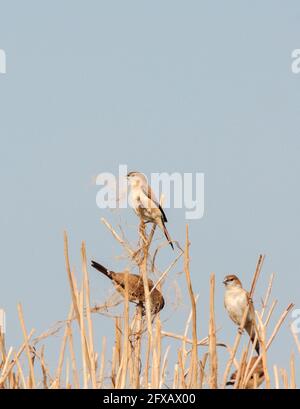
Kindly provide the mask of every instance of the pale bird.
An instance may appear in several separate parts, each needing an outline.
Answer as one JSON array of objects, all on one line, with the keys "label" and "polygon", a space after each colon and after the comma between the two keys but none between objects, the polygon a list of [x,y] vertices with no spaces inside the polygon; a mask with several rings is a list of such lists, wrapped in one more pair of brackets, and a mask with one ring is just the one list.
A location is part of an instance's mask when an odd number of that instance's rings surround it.
[{"label": "pale bird", "polygon": [[167,218],[164,211],[162,207],[156,198],[151,188],[147,182],[146,176],[141,173],[137,172],[130,172],[127,176],[129,182],[130,188],[131,202],[136,213],[145,223],[151,222],[158,226],[164,233],[173,250],[174,248],[171,238],[165,225],[167,222]]},{"label": "pale bird", "polygon": [[[145,307],[145,296],[143,280],[141,276],[134,274],[128,273],[128,289],[129,301],[139,304],[142,304],[144,311]],[[126,272],[121,272],[117,273],[109,270],[100,264],[95,261],[92,261],[91,264],[94,268],[106,276],[111,279],[117,291],[125,298],[125,282]],[[148,278],[148,284],[150,295],[151,313],[154,315],[158,313],[164,306],[165,302],[161,292],[156,288],[154,288],[154,284],[152,280]]]},{"label": "pale bird", "polygon": [[[255,319],[255,313],[252,301],[249,296],[248,292],[244,288],[243,290],[242,284],[238,277],[234,275],[227,275],[223,282],[225,285],[225,291],[224,304],[227,311],[232,321],[240,327],[242,322],[243,315],[246,308],[249,303],[249,308],[244,327],[249,335],[253,344],[256,336]],[[257,336],[257,341],[255,347],[256,352],[259,354],[259,342]]]}]

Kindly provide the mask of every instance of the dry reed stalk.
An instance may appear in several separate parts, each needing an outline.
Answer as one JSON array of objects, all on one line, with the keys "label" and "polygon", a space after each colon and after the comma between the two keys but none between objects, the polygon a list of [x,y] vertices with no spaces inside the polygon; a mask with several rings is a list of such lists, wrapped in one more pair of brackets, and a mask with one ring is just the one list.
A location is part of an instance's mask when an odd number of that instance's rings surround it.
[{"label": "dry reed stalk", "polygon": [[157,366],[156,371],[157,369],[156,376],[157,380],[156,387],[157,389],[159,386],[161,369],[161,353],[162,355],[161,348],[161,343],[162,339],[161,334],[161,323],[159,315],[158,315],[156,319],[156,336],[155,341],[156,341],[157,361]]},{"label": "dry reed stalk", "polygon": [[[0,388],[1,388],[6,379],[6,377],[10,374],[16,363],[16,359],[15,359],[11,361],[7,368],[6,372],[5,373],[3,369],[0,378]],[[18,359],[26,348],[26,343],[24,342],[15,355]],[[28,336],[28,343],[31,338],[34,332],[34,330],[31,330],[30,334]]]},{"label": "dry reed stalk", "polygon": [[[56,384],[59,389],[60,387],[60,381],[61,375],[64,359],[66,347],[68,336],[68,327],[66,326],[62,342],[59,358],[59,360],[56,373]],[[70,321],[73,315],[73,305],[72,303],[68,316],[68,321]]]},{"label": "dry reed stalk", "polygon": [[100,390],[103,386],[104,382],[105,361],[106,347],[106,339],[105,335],[102,339],[102,348],[101,355],[99,372],[98,383],[99,386],[98,387]]},{"label": "dry reed stalk", "polygon": [[83,375],[83,389],[87,389],[88,387],[88,382],[87,361],[87,357],[88,353],[87,350],[87,346],[85,334],[84,319],[84,292],[83,287],[82,285],[82,289],[79,294],[79,310],[78,308],[79,316],[79,320],[80,324],[79,326],[80,330],[81,348],[82,361]]},{"label": "dry reed stalk", "polygon": [[192,338],[193,340],[192,351],[189,374],[190,379],[189,380],[189,388],[197,388],[198,373],[198,358],[197,335],[197,322],[196,307],[196,303],[193,291],[192,286],[190,275],[190,259],[189,250],[190,246],[189,237],[189,229],[187,224],[186,227],[186,240],[184,258],[184,268],[190,297],[192,309]]},{"label": "dry reed stalk", "polygon": [[167,364],[167,358],[170,350],[170,346],[169,345],[166,349],[163,360],[162,365],[161,375],[159,385],[159,389],[162,389],[165,382],[165,375]]},{"label": "dry reed stalk", "polygon": [[[273,341],[281,326],[288,314],[294,306],[294,304],[292,303],[288,305],[288,306],[284,311],[278,321],[271,335],[267,344],[266,345],[266,350],[267,352],[269,348]],[[258,364],[261,360],[262,359],[262,355],[260,355],[251,369],[247,374],[246,372],[244,384],[247,384],[254,372]]]},{"label": "dry reed stalk", "polygon": [[[8,368],[9,364],[10,356],[12,355],[13,349],[11,346],[6,356],[6,358],[3,365],[2,370],[1,378],[0,379],[4,377],[3,376],[6,372]],[[2,386],[4,382],[2,380],[0,384],[2,388]]]},{"label": "dry reed stalk", "polygon": [[264,324],[267,327],[269,323],[269,322],[274,311],[277,304],[277,300],[274,300],[270,308],[269,312],[265,321]]},{"label": "dry reed stalk", "polygon": [[273,365],[274,378],[275,382],[275,389],[279,389],[280,388],[279,381],[278,369],[276,365]]},{"label": "dry reed stalk", "polygon": [[295,342],[299,353],[300,355],[300,341],[298,337],[297,338],[296,330],[295,332],[292,324],[291,327],[291,331]]},{"label": "dry reed stalk", "polygon": [[19,361],[19,359],[16,354],[15,357],[16,367],[17,365],[19,375],[21,380],[22,380],[23,388],[26,389],[27,389],[27,385],[26,381],[21,365]]},{"label": "dry reed stalk", "polygon": [[116,362],[117,368],[119,368],[121,364],[122,350],[122,324],[120,318],[117,317],[115,320],[115,340],[116,350],[117,356],[116,354],[117,359]]},{"label": "dry reed stalk", "polygon": [[124,389],[126,385],[127,369],[128,365],[129,351],[130,346],[129,345],[129,296],[128,271],[126,271],[125,276],[125,283],[124,306],[124,328],[123,345],[123,349],[120,368],[117,375],[116,384],[117,389]]},{"label": "dry reed stalk", "polygon": [[155,284],[153,288],[151,289],[150,294],[154,291],[154,289],[158,287],[163,281],[164,279],[170,271],[176,264],[180,258],[181,258],[183,253],[180,253],[175,259],[161,275],[157,282]]},{"label": "dry reed stalk", "polygon": [[28,387],[36,389],[36,385],[34,372],[34,368],[30,353],[30,350],[28,337],[24,320],[22,305],[19,303],[17,307],[18,310],[18,314],[21,327],[24,339],[25,346],[29,367],[29,380]]},{"label": "dry reed stalk", "polygon": [[288,377],[287,372],[285,369],[280,369],[280,372],[282,379],[284,387],[284,389],[289,389]]},{"label": "dry reed stalk", "polygon": [[133,259],[135,255],[135,253],[128,244],[127,242],[120,237],[109,223],[105,218],[101,218],[101,222],[105,225],[112,234],[113,236],[121,245],[128,253]]},{"label": "dry reed stalk", "polygon": [[113,346],[112,351],[112,357],[111,370],[111,374],[110,376],[113,389],[114,388],[116,387],[116,376],[117,372],[116,365],[116,348],[117,347]]},{"label": "dry reed stalk", "polygon": [[237,372],[236,377],[234,384],[234,389],[239,389],[240,387],[241,381],[244,375],[246,367],[247,362],[245,361],[247,360],[248,348],[244,348],[242,352],[241,359]]},{"label": "dry reed stalk", "polygon": [[73,378],[74,386],[76,389],[79,389],[80,385],[79,381],[79,377],[77,367],[75,354],[74,349],[73,339],[73,335],[72,331],[71,322],[67,322],[66,326],[67,330],[68,337],[69,343],[69,349],[70,353],[72,370],[72,374]]},{"label": "dry reed stalk", "polygon": [[261,351],[260,353],[262,357],[262,362],[265,380],[266,385],[266,389],[270,389],[271,388],[269,372],[268,371],[267,363],[266,344],[266,328],[263,323],[258,313],[257,315],[257,319],[259,324],[260,338],[260,347]]},{"label": "dry reed stalk", "polygon": [[[5,342],[5,334],[1,332],[1,329],[0,332],[0,346],[1,356],[1,360],[3,363],[6,359],[6,355]],[[1,365],[0,368],[1,370]]]},{"label": "dry reed stalk", "polygon": [[[190,324],[192,319],[192,309],[191,307],[190,313],[186,322],[185,329],[183,336],[181,337],[182,341],[182,348],[181,346],[182,354],[182,365],[185,370],[186,362],[186,361],[188,354],[186,347],[187,340],[187,336],[189,329]],[[193,340],[190,341],[192,341],[191,344],[193,344]]]},{"label": "dry reed stalk", "polygon": [[45,350],[44,344],[41,349],[41,360],[40,358],[42,372],[43,378],[43,383],[44,389],[48,389],[48,373],[47,368],[45,363],[44,354],[44,348]]},{"label": "dry reed stalk", "polygon": [[148,337],[147,341],[148,343],[147,347],[145,369],[144,374],[146,388],[148,388],[148,383],[150,360],[151,352],[155,352],[153,350],[152,327],[151,304],[150,294],[148,282],[147,271],[147,266],[149,247],[150,243],[148,241],[144,242],[147,239],[145,229],[145,223],[141,220],[139,229],[141,238],[144,243],[142,247],[143,252],[143,256],[141,262],[139,266],[140,270],[140,275],[142,276],[144,289],[145,299],[146,318],[147,324],[147,333]]},{"label": "dry reed stalk", "polygon": [[185,371],[183,363],[183,357],[182,359],[183,352],[180,348],[178,351],[178,366],[180,371],[178,374],[178,384],[181,385],[177,388],[182,389],[187,389],[187,385],[185,381]]},{"label": "dry reed stalk", "polygon": [[251,302],[255,289],[261,270],[265,257],[262,255],[260,255],[258,260],[253,278],[251,288],[249,295],[249,301],[247,307],[244,312],[240,327],[240,331],[237,334],[231,356],[228,361],[224,374],[223,379],[223,388],[225,388],[228,376],[235,356],[238,348],[242,333],[244,329],[246,320],[248,314],[249,308],[250,307],[249,302]]},{"label": "dry reed stalk", "polygon": [[82,243],[81,250],[82,262],[83,278],[84,284],[83,286],[85,294],[86,313],[88,332],[88,344],[89,348],[88,348],[90,367],[90,371],[93,390],[97,388],[96,374],[95,365],[94,339],[93,332],[93,326],[91,316],[90,293],[89,279],[88,275],[87,266],[86,250],[84,241]]},{"label": "dry reed stalk", "polygon": [[66,389],[70,389],[71,387],[71,385],[69,383],[69,360],[67,357],[66,362],[66,374],[65,385]]},{"label": "dry reed stalk", "polygon": [[74,281],[71,271],[69,258],[68,245],[68,238],[66,230],[64,233],[64,250],[66,269],[67,273],[70,287],[71,291],[71,296],[72,298],[74,311],[77,319],[78,323],[80,322],[79,313],[75,288]]},{"label": "dry reed stalk", "polygon": [[210,279],[210,306],[209,329],[209,344],[210,366],[210,389],[217,389],[218,387],[217,380],[218,382],[218,364],[216,344],[216,338],[215,317],[214,302],[215,280],[215,276],[212,272]]},{"label": "dry reed stalk", "polygon": [[203,388],[203,384],[205,376],[205,368],[209,355],[209,353],[205,353],[202,360],[199,361],[199,388],[201,389]]},{"label": "dry reed stalk", "polygon": [[[274,278],[274,273],[273,273],[270,278],[268,286],[265,297],[264,298],[262,304],[262,309],[260,315],[262,321],[269,300],[273,284]],[[251,362],[251,358],[253,357],[254,352],[256,343],[258,339],[257,334],[256,335],[253,344],[250,339],[249,339],[247,351],[249,351],[250,346],[251,344],[251,347],[250,358],[249,358],[245,373],[248,373],[249,371],[250,366]],[[270,308],[266,319],[264,323],[264,327],[267,328],[271,317],[274,311],[277,302],[278,301],[274,300]]]},{"label": "dry reed stalk", "polygon": [[142,326],[142,306],[143,305],[139,304],[136,309],[136,323],[134,331],[135,331],[135,337],[134,358],[134,362],[133,369],[134,373],[133,382],[133,388],[138,389],[140,388],[140,368],[141,352],[141,348]]},{"label": "dry reed stalk", "polygon": [[[80,333],[83,333],[85,348],[84,348],[86,356],[85,359],[90,372],[91,372],[91,365],[89,351],[89,346],[87,342],[85,329],[81,330],[81,322],[85,323],[84,322],[84,317],[81,317],[78,304],[79,304],[79,301],[76,281],[74,275],[71,270],[70,265],[68,246],[68,238],[66,230],[64,233],[64,248],[65,262],[71,293],[71,294],[75,316],[79,325]],[[81,307],[84,308],[84,303]]]},{"label": "dry reed stalk", "polygon": [[292,350],[290,361],[290,374],[291,372],[290,381],[290,389],[296,389],[296,385],[295,366],[295,358],[294,353]]},{"label": "dry reed stalk", "polygon": [[172,389],[176,389],[175,390],[179,389],[179,366],[177,362],[174,367],[174,375],[173,380]]},{"label": "dry reed stalk", "polygon": [[268,286],[265,297],[264,297],[262,309],[260,314],[261,318],[262,319],[263,319],[269,300],[270,297],[273,284],[275,275],[273,272],[270,277],[269,283]]}]

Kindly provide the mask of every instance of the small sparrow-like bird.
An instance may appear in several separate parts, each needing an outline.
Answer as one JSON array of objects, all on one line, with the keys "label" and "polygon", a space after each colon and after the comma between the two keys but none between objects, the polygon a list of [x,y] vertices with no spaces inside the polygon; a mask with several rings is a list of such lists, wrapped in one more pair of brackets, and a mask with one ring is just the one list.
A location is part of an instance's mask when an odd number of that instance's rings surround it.
[{"label": "small sparrow-like bird", "polygon": [[[145,309],[145,297],[143,280],[141,276],[134,274],[128,273],[128,288],[129,300],[130,302],[141,303]],[[117,273],[109,270],[98,263],[92,260],[91,265],[110,279],[111,279],[117,291],[122,294],[123,298],[125,295],[125,282],[126,272],[121,272]],[[151,313],[154,315],[158,313],[164,306],[165,302],[163,297],[161,293],[156,287],[153,290],[154,284],[152,280],[148,279],[148,284],[150,293],[151,309]]]},{"label": "small sparrow-like bird", "polygon": [[[263,382],[265,377],[264,376],[263,366],[262,361],[260,361],[254,371],[252,375],[247,383],[245,387],[247,389],[251,389],[258,388]],[[237,371],[235,371],[231,376],[229,381],[225,384],[228,385],[234,385],[237,375]],[[250,370],[251,370],[255,363],[257,359],[257,357],[253,357],[250,362],[249,369]]]},{"label": "small sparrow-like bird", "polygon": [[167,222],[167,218],[164,211],[159,203],[156,198],[151,188],[147,182],[146,176],[141,173],[137,172],[130,172],[127,176],[129,183],[130,187],[131,201],[135,211],[138,216],[145,222],[150,222],[158,225],[165,235],[173,250],[174,248],[171,238],[165,225]]},{"label": "small sparrow-like bird", "polygon": [[[250,337],[253,344],[256,336],[255,319],[255,313],[253,305],[248,293],[244,288],[243,290],[242,284],[238,277],[234,275],[227,275],[223,282],[225,285],[225,291],[224,304],[227,311],[230,317],[234,323],[240,326],[242,321],[243,315],[246,308],[249,303],[249,308],[245,323],[245,328]],[[257,341],[255,347],[256,352],[259,354],[259,342],[257,337]]]}]

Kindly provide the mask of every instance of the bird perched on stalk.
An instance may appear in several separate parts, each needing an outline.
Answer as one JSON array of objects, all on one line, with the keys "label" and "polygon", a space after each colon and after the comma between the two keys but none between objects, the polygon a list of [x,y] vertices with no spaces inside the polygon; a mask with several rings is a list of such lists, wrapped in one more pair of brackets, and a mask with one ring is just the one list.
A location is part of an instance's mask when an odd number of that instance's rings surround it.
[{"label": "bird perched on stalk", "polygon": [[[129,301],[139,304],[142,304],[143,308],[143,313],[145,308],[145,296],[143,280],[141,276],[134,274],[128,273],[128,289]],[[117,291],[125,298],[125,288],[126,272],[121,272],[117,273],[109,270],[100,264],[95,261],[92,261],[91,264],[94,268],[106,276],[111,279]],[[158,313],[164,306],[165,302],[161,292],[156,288],[154,288],[154,284],[152,280],[148,278],[148,284],[150,295],[151,313],[154,315]]]},{"label": "bird perched on stalk", "polygon": [[147,182],[146,176],[141,173],[135,171],[128,173],[127,178],[129,182],[130,188],[130,194],[131,202],[136,213],[145,223],[151,222],[158,226],[164,233],[167,239],[173,250],[174,248],[171,238],[165,225],[167,222],[167,218],[164,211],[159,203],[156,198],[151,188]]},{"label": "bird perched on stalk", "polygon": [[[254,371],[249,380],[245,386],[246,389],[255,389],[259,387],[263,382],[265,378],[264,373],[262,361],[260,361]],[[235,371],[231,376],[229,381],[226,383],[227,387],[229,385],[234,385],[236,380],[238,371]],[[252,369],[255,363],[258,358],[256,356],[251,359],[249,367],[249,372]]]},{"label": "bird perched on stalk", "polygon": [[[249,335],[253,344],[257,334],[255,323],[255,313],[252,301],[248,293],[242,286],[241,282],[236,275],[227,275],[223,282],[225,286],[225,291],[224,304],[227,311],[229,315],[233,322],[239,326],[239,330],[243,330],[240,327],[242,323],[244,312],[249,304],[249,307],[244,327]],[[258,355],[259,353],[259,342],[257,336],[257,341],[255,345],[255,349]]]}]

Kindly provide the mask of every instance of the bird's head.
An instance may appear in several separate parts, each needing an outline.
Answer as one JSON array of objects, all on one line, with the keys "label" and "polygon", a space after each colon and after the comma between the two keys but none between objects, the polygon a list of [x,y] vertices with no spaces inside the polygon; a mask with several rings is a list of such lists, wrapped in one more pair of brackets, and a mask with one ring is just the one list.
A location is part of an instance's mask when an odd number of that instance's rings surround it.
[{"label": "bird's head", "polygon": [[131,187],[137,187],[143,184],[147,183],[147,181],[146,176],[141,173],[136,171],[132,171],[127,174],[127,179]]},{"label": "bird's head", "polygon": [[242,286],[241,282],[236,275],[228,275],[224,277],[223,284],[227,287],[242,287]]}]

